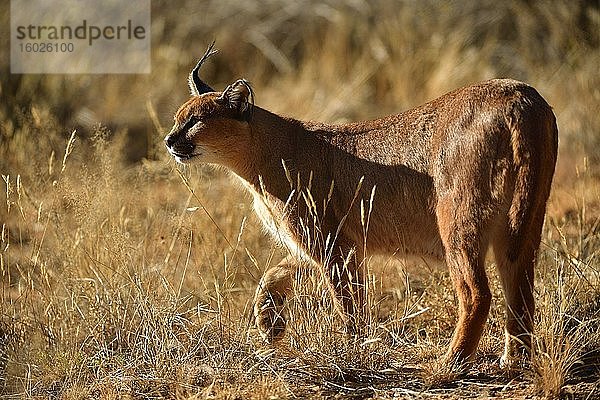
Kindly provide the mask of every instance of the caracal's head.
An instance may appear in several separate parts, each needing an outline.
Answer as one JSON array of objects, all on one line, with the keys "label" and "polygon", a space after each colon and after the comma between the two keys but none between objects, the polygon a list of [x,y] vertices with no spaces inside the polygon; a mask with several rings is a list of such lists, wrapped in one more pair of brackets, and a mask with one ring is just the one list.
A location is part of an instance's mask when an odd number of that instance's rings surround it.
[{"label": "caracal's head", "polygon": [[251,87],[246,80],[238,80],[221,92],[217,92],[201,80],[198,74],[199,68],[208,57],[215,53],[212,44],[189,75],[189,85],[192,97],[182,105],[174,116],[174,125],[164,140],[169,153],[180,163],[200,162],[221,164],[227,166],[238,161],[247,147],[250,134],[250,122],[252,115],[252,108],[253,96]]}]

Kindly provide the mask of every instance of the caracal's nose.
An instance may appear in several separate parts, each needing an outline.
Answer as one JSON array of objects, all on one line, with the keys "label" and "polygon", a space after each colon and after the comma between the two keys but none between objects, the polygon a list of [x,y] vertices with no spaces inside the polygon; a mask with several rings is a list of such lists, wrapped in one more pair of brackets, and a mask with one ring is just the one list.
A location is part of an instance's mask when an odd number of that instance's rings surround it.
[{"label": "caracal's nose", "polygon": [[171,148],[176,141],[176,136],[170,133],[170,134],[167,135],[164,140],[167,147]]}]

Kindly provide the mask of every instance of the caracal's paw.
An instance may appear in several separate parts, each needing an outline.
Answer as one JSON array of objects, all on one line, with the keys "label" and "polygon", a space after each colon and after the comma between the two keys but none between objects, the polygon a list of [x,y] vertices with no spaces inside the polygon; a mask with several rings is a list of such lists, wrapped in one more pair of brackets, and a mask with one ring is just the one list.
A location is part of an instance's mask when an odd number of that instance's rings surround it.
[{"label": "caracal's paw", "polygon": [[499,362],[502,369],[509,372],[517,372],[531,369],[532,360],[531,355],[529,351],[524,350],[520,352],[504,352]]},{"label": "caracal's paw", "polygon": [[471,367],[471,363],[454,355],[446,354],[446,355],[425,365],[423,371],[423,378],[426,383],[433,386],[443,385],[455,381],[460,378],[465,376],[469,371]]},{"label": "caracal's paw", "polygon": [[470,370],[473,364],[474,354],[466,356],[461,352],[452,352],[448,351],[441,359],[439,359],[437,367],[440,374],[445,375],[458,377],[467,374]]},{"label": "caracal's paw", "polygon": [[504,353],[500,359],[500,367],[505,370],[513,372],[530,369],[532,362],[532,341],[531,334],[523,334],[519,336],[515,336],[506,334]]},{"label": "caracal's paw", "polygon": [[284,300],[281,296],[274,294],[268,294],[266,292],[264,296],[259,296],[258,300],[255,304],[254,313],[256,324],[260,335],[266,342],[270,344],[282,338],[285,332],[286,326],[286,319],[284,313]]}]

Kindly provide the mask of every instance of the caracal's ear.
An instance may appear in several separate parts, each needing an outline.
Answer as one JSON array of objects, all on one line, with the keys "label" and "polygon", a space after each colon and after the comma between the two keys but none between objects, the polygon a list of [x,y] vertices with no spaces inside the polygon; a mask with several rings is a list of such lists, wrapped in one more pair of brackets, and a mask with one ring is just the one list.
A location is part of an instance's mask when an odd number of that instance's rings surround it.
[{"label": "caracal's ear", "polygon": [[213,41],[204,54],[190,73],[188,79],[188,84],[191,96],[199,96],[202,94],[210,92],[214,92],[214,90],[199,77],[199,71],[203,63],[211,56],[219,52],[214,48],[215,42]]},{"label": "caracal's ear", "polygon": [[236,114],[236,118],[250,123],[252,116],[254,98],[252,89],[249,83],[245,79],[241,79],[227,87],[217,99],[217,101],[233,110]]}]

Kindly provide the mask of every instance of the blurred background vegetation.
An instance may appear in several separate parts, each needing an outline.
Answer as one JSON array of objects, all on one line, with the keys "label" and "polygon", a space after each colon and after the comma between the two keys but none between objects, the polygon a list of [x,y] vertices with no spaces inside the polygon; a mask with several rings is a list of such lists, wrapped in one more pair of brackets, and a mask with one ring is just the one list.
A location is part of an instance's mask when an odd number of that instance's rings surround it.
[{"label": "blurred background vegetation", "polygon": [[[169,128],[172,114],[186,97],[185,78],[190,68],[213,39],[221,53],[203,68],[204,77],[218,90],[239,77],[249,79],[256,89],[257,105],[300,118],[331,121],[366,119],[399,112],[468,83],[496,77],[510,77],[528,82],[538,89],[555,109],[560,129],[561,149],[572,150],[580,160],[584,154],[596,165],[600,160],[600,119],[597,114],[600,107],[600,20],[597,1],[437,1],[350,0],[306,1],[273,0],[255,1],[216,0],[171,2],[152,0],[152,73],[148,75],[10,75],[9,68],[8,6],[3,4],[0,72],[2,100],[0,117],[13,123],[2,125],[2,142],[12,142],[22,125],[32,117],[44,125],[55,124],[66,138],[74,127],[80,136],[89,136],[93,126],[99,124],[109,127],[112,134],[125,130],[132,144],[128,156],[131,161],[160,157],[163,151],[155,147],[163,132],[157,133],[148,112],[148,101],[156,109],[162,128]],[[3,168],[15,157],[10,146],[3,146]]]},{"label": "blurred background vegetation", "polygon": [[[532,84],[555,109],[561,148],[540,258],[537,327],[541,364],[530,380],[539,391],[552,396],[563,393],[566,382],[594,382],[593,362],[580,362],[600,347],[600,4],[593,0],[520,1],[268,0],[152,1],[152,72],[146,75],[10,75],[9,44],[9,2],[0,3],[0,164],[4,194],[0,208],[0,391],[45,397],[188,397],[201,391],[204,397],[253,398],[319,395],[323,381],[344,382],[364,373],[369,377],[398,364],[428,365],[443,352],[456,316],[450,280],[444,270],[436,272],[423,264],[408,277],[403,267],[388,260],[378,263],[376,298],[382,321],[372,327],[373,341],[350,345],[336,333],[331,308],[314,306],[305,294],[321,294],[320,282],[305,282],[291,309],[293,327],[287,348],[274,358],[248,335],[250,301],[262,270],[280,256],[253,217],[249,200],[219,171],[199,166],[183,172],[235,248],[231,249],[202,211],[190,212],[200,205],[182,183],[161,142],[178,107],[188,97],[187,74],[212,40],[221,52],[203,67],[203,78],[217,90],[239,78],[247,78],[255,89],[257,106],[298,118],[337,122],[374,118],[399,112],[472,82],[506,76]],[[481,348],[480,364],[501,351],[503,318],[500,288],[493,278],[494,305]],[[419,391],[427,390],[423,380],[410,373],[399,381]],[[470,388],[487,397],[496,386],[479,382]],[[483,367],[484,375],[503,376],[497,369]],[[499,393],[507,383],[500,378]]]}]

